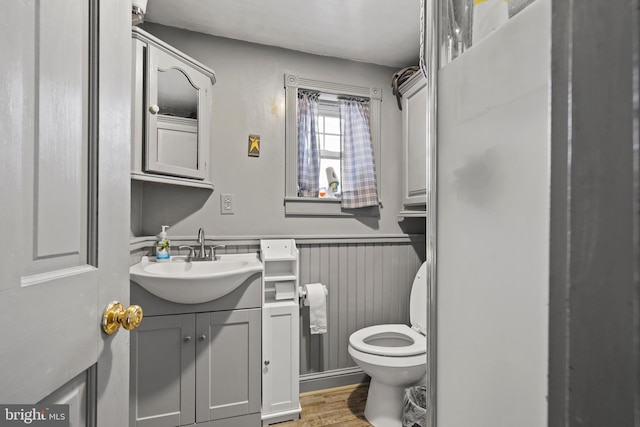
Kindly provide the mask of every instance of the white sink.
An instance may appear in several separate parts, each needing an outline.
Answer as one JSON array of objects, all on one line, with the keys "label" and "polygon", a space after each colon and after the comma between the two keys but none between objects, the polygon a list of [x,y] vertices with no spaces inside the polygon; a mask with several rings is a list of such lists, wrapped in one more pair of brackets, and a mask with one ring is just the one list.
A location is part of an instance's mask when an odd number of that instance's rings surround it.
[{"label": "white sink", "polygon": [[152,294],[169,301],[186,304],[194,304],[208,302],[219,298],[233,291],[252,275],[263,270],[263,265],[255,254],[229,254],[221,255],[219,260],[213,261],[187,261],[187,257],[172,257],[171,261],[158,263],[154,257],[143,257],[141,262],[130,267],[130,278]]}]

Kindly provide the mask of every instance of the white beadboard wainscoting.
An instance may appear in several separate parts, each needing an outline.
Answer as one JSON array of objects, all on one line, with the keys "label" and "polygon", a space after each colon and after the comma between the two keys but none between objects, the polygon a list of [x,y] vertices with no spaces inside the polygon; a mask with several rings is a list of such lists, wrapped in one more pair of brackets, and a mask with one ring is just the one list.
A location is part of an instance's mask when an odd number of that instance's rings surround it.
[{"label": "white beadboard wainscoting", "polygon": [[[301,392],[343,385],[361,381],[365,376],[348,355],[348,339],[351,333],[366,326],[387,323],[409,323],[409,297],[415,275],[426,256],[425,235],[388,235],[384,236],[320,237],[295,237],[299,253],[299,273],[300,285],[319,282],[328,287],[327,306],[327,334],[311,336],[309,326],[309,308],[300,306],[300,356]],[[217,253],[234,253],[259,252],[259,239],[223,237],[210,239],[212,243],[227,245]],[[139,238],[132,242],[132,264],[148,253],[154,238]],[[175,236],[172,240],[172,246],[181,244],[194,245],[193,237]],[[270,236],[265,238],[283,238]]]}]

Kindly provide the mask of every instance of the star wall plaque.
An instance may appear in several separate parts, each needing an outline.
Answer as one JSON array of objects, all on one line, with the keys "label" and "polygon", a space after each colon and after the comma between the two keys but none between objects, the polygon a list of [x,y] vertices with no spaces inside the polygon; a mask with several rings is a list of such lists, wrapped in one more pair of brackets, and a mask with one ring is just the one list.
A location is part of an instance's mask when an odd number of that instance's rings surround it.
[{"label": "star wall plaque", "polygon": [[259,157],[260,155],[260,136],[258,135],[249,135],[248,140],[248,156]]}]

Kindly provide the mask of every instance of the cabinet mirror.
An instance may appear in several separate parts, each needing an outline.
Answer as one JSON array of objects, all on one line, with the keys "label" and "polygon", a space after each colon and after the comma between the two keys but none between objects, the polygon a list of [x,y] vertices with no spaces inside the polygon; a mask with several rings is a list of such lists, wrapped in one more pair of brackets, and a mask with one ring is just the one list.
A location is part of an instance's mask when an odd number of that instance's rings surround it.
[{"label": "cabinet mirror", "polygon": [[198,116],[198,88],[194,87],[186,74],[182,70],[175,68],[169,69],[158,69],[158,105],[159,109],[158,114],[167,116],[171,116],[197,120]]}]

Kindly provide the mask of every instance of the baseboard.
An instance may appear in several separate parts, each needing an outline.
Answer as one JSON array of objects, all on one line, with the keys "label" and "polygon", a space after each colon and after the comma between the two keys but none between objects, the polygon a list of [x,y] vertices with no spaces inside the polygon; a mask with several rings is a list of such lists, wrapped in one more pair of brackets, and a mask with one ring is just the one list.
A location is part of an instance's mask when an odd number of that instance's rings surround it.
[{"label": "baseboard", "polygon": [[302,393],[354,384],[366,383],[370,381],[369,376],[364,373],[361,368],[357,367],[349,368],[326,371],[320,373],[316,373],[300,375],[299,381],[300,387],[300,393]]},{"label": "baseboard", "polygon": [[300,413],[302,409],[300,405],[298,405],[298,408],[293,410],[284,411],[272,414],[262,415],[262,426],[264,427],[273,424],[280,423],[285,421],[296,420],[300,418]]}]

